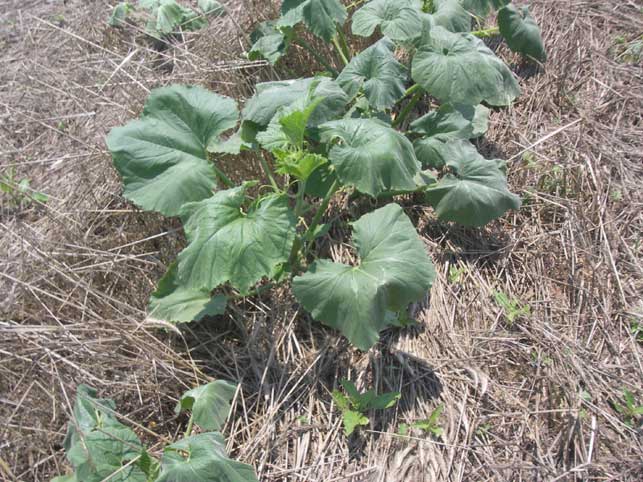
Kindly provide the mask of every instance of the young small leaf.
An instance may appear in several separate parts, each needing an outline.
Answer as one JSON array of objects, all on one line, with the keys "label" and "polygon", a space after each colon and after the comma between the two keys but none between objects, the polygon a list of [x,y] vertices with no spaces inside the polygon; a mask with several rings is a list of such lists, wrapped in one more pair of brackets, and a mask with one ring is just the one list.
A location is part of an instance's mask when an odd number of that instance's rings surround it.
[{"label": "young small leaf", "polygon": [[112,129],[107,138],[107,144],[112,155],[114,164],[123,179],[125,197],[144,209],[156,211],[168,216],[176,216],[181,210],[183,204],[208,198],[217,184],[216,172],[208,160],[207,149],[209,144],[219,142],[219,135],[237,124],[238,113],[235,101],[195,86],[176,85],[153,90],[148,98],[141,118],[130,122],[124,126]]},{"label": "young small leaf", "polygon": [[275,21],[267,21],[262,23],[251,33],[251,40],[253,44],[248,54],[249,60],[257,60],[261,58],[268,60],[274,66],[278,61],[286,52],[289,46],[292,35],[292,29],[288,27],[277,28]]},{"label": "young small leaf", "polygon": [[397,402],[400,399],[401,395],[399,392],[389,392],[374,397],[369,403],[369,408],[376,409],[385,409],[393,407]]},{"label": "young small leaf", "polygon": [[540,61],[545,61],[547,57],[542,40],[540,29],[531,15],[527,6],[519,10],[516,6],[509,4],[500,9],[498,13],[498,24],[501,35],[504,37],[511,50]]},{"label": "young small leaf", "polygon": [[399,311],[424,295],[431,285],[435,275],[433,266],[411,222],[399,205],[392,203],[364,216],[354,223],[354,240],[361,262],[355,267],[323,260],[315,261],[304,275],[293,278],[293,292],[304,308],[311,312],[313,318],[341,331],[354,345],[365,351],[378,340],[380,331],[390,324],[386,315],[387,311]]},{"label": "young small leaf", "polygon": [[225,442],[222,435],[216,432],[207,432],[182,439],[177,442],[166,447],[161,461],[161,470],[157,482],[243,482],[259,482],[252,467],[229,458],[225,451]]},{"label": "young small leaf", "polygon": [[368,417],[357,411],[351,410],[345,410],[342,414],[343,418],[344,432],[346,436],[351,435],[354,431],[356,427],[368,425],[369,421]]},{"label": "young small leaf", "polygon": [[133,8],[132,5],[127,2],[121,2],[115,6],[109,19],[108,24],[113,27],[121,27],[129,13]]},{"label": "young small leaf", "polygon": [[245,212],[241,209],[246,199],[246,185],[216,193],[211,198],[201,202],[186,205],[183,214],[185,229],[189,244],[178,256],[178,279],[188,287],[200,290],[211,290],[227,282],[244,294],[256,283],[264,277],[272,277],[276,272],[278,266],[288,261],[295,236],[296,221],[285,196],[273,194],[265,197]]},{"label": "young small leaf", "polygon": [[190,410],[194,421],[197,425],[206,430],[217,431],[221,429],[227,418],[230,411],[230,403],[236,391],[236,385],[230,382],[223,380],[216,380],[216,381],[197,387],[186,392],[182,395],[177,405],[175,410],[177,414],[186,410]]}]

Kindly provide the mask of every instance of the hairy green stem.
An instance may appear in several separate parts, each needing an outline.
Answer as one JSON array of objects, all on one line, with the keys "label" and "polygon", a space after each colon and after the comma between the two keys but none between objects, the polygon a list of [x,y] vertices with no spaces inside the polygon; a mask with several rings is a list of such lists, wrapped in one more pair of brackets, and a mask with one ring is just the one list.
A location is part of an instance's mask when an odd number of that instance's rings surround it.
[{"label": "hairy green stem", "polygon": [[332,197],[339,188],[339,181],[335,180],[329,189],[322,201],[319,208],[315,214],[311,223],[308,228],[304,234],[304,238],[309,237],[315,230],[319,224],[329,204]]},{"label": "hairy green stem", "polygon": [[303,209],[304,199],[304,195],[306,187],[306,181],[298,180],[298,188],[296,198],[295,211],[295,215],[297,219],[302,215]]},{"label": "hairy green stem", "polygon": [[485,38],[494,36],[500,34],[499,27],[491,27],[491,28],[479,30],[471,32],[471,34],[477,37],[481,38]]},{"label": "hairy green stem", "polygon": [[218,167],[213,164],[212,165],[214,169],[215,173],[220,180],[225,184],[227,188],[231,188],[235,185],[233,181],[227,177],[223,171],[221,171]]},{"label": "hairy green stem", "polygon": [[337,32],[340,45],[348,61],[349,60],[350,62],[352,55],[351,57],[350,49],[347,42],[346,38],[342,30],[338,28]]},{"label": "hairy green stem", "polygon": [[191,412],[187,427],[185,433],[184,437],[189,437],[191,434],[193,427],[193,412]]},{"label": "hairy green stem", "polygon": [[345,66],[349,63],[349,62],[338,41],[337,36],[337,35],[332,37],[332,43],[341,59]]},{"label": "hairy green stem", "polygon": [[294,37],[293,42],[306,50],[323,66],[331,73],[336,76],[340,73],[334,68],[320,55],[310,46],[307,41],[299,37]]},{"label": "hairy green stem", "polygon": [[[424,94],[424,90],[417,84],[416,84],[409,90],[413,89],[413,96],[395,119],[392,124],[393,127],[397,127],[407,118],[409,114]],[[416,89],[412,88],[414,87],[419,87]]]},{"label": "hairy green stem", "polygon": [[414,84],[406,90],[402,98],[404,98],[408,96],[413,94],[423,88],[418,84]]},{"label": "hairy green stem", "polygon": [[266,160],[264,155],[260,156],[260,160],[262,168],[270,183],[272,187],[275,192],[281,192],[281,190],[276,182],[271,169]]}]

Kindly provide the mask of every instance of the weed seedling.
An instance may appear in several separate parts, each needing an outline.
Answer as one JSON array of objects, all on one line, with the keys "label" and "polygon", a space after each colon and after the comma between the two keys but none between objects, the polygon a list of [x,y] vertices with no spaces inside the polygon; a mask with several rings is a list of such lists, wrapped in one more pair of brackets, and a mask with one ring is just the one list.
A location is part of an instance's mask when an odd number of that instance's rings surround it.
[{"label": "weed seedling", "polygon": [[633,428],[642,414],[643,416],[643,405],[638,404],[635,399],[633,394],[629,390],[625,389],[623,391],[623,399],[626,405],[621,405],[620,403],[614,402],[614,407],[622,416],[625,424]]}]

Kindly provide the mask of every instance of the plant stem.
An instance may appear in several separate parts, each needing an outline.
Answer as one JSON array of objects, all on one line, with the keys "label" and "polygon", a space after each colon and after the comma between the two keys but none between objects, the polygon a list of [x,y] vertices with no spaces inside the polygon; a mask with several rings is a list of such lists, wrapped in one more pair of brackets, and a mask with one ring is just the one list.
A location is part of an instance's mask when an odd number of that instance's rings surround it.
[{"label": "plant stem", "polygon": [[298,37],[294,37],[293,42],[306,50],[323,66],[336,77],[339,74],[337,70],[330,65],[326,60],[313,49],[307,41],[302,38]]},{"label": "plant stem", "polygon": [[417,103],[424,94],[424,90],[416,83],[410,90],[414,87],[419,87],[419,89],[414,89],[414,94],[407,104],[393,122],[391,126],[395,127],[399,126],[408,116]]},{"label": "plant stem", "polygon": [[333,44],[344,65],[347,65],[349,62],[338,41],[337,36],[338,35],[334,36],[333,35],[332,42]]},{"label": "plant stem", "polygon": [[500,34],[499,27],[491,27],[491,28],[479,30],[471,32],[471,34],[477,37],[481,38],[485,38],[494,36]]},{"label": "plant stem", "polygon": [[340,45],[346,57],[349,62],[351,59],[351,55],[346,38],[342,30],[338,28],[337,32]]},{"label": "plant stem", "polygon": [[185,433],[184,437],[189,437],[191,434],[193,427],[193,413],[191,412],[187,427]]},{"label": "plant stem", "polygon": [[302,210],[304,202],[304,195],[306,187],[306,181],[298,180],[298,188],[296,197],[295,214],[297,220],[302,214]]},{"label": "plant stem", "polygon": [[212,164],[212,165],[217,176],[228,188],[234,187],[234,182],[227,177],[216,165]]},{"label": "plant stem", "polygon": [[419,84],[414,84],[406,90],[403,96],[403,98],[415,93],[417,91],[422,88]]},{"label": "plant stem", "polygon": [[270,183],[272,187],[275,192],[281,192],[281,190],[276,182],[269,165],[268,164],[265,158],[265,154],[261,156],[260,155],[260,160],[262,168]]},{"label": "plant stem", "polygon": [[335,180],[324,197],[320,206],[312,220],[310,225],[304,234],[303,238],[307,238],[310,234],[314,232],[320,222],[322,217],[326,210],[332,197],[339,188],[339,181]]}]

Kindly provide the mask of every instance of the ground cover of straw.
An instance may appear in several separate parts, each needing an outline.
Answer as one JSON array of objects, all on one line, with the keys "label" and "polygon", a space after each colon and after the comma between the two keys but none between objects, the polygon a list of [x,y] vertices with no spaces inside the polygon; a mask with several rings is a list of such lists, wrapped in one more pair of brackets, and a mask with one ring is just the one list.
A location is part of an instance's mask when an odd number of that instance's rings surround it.
[{"label": "ground cover of straw", "polygon": [[[0,175],[13,168],[51,198],[45,206],[17,207],[1,197],[0,247],[0,479],[42,482],[68,469],[61,446],[77,384],[86,382],[116,401],[125,418],[155,451],[182,429],[186,420],[173,414],[176,397],[184,390],[214,377],[241,383],[225,432],[232,455],[255,466],[262,481],[642,480],[642,444],[641,427],[629,427],[615,406],[626,388],[643,402],[643,349],[631,329],[641,317],[642,270],[643,70],[640,62],[623,62],[618,37],[631,41],[643,32],[642,6],[633,1],[533,0],[531,9],[542,27],[549,58],[543,71],[526,66],[501,45],[499,51],[520,78],[524,93],[513,107],[492,113],[491,129],[479,146],[486,155],[509,159],[509,185],[525,199],[523,208],[482,229],[471,230],[437,222],[427,207],[406,203],[439,273],[427,299],[411,307],[418,326],[386,332],[378,346],[365,354],[351,348],[340,335],[308,320],[287,290],[275,290],[233,304],[226,316],[173,331],[145,323],[145,303],[158,278],[185,240],[175,222],[138,211],[120,197],[121,187],[105,147],[105,133],[138,114],[149,89],[174,82],[196,83],[239,99],[250,97],[254,82],[310,74],[314,61],[298,50],[278,69],[244,59],[250,29],[258,20],[274,17],[275,8],[264,1],[228,2],[230,15],[164,49],[154,49],[134,25],[118,31],[105,24],[111,6],[102,1],[0,0]],[[358,387],[403,393],[396,409],[371,414],[371,425],[349,440],[342,433],[341,420],[329,394],[343,376],[357,381]],[[406,438],[395,435],[399,425],[427,417],[441,402],[446,408],[440,420],[445,432],[439,439],[413,430]],[[510,322],[493,296],[499,291],[530,307],[529,313]],[[348,244],[337,239],[324,248],[336,260],[351,260]],[[252,159],[236,165],[238,179],[254,175]]]}]

